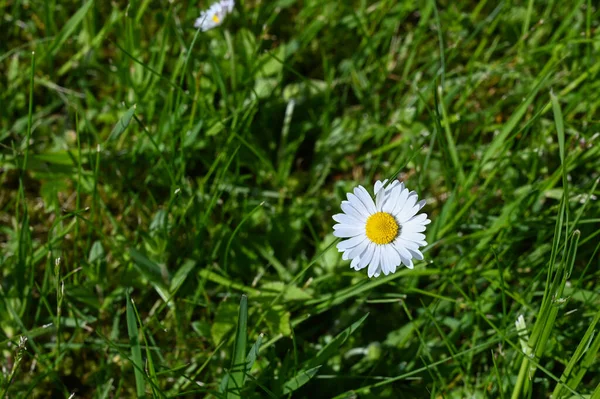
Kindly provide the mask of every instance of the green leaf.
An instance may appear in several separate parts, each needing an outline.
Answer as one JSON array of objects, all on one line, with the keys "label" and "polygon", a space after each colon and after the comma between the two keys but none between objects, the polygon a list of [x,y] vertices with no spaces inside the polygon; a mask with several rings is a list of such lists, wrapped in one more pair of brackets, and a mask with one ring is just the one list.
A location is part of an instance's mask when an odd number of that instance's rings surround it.
[{"label": "green leaf", "polygon": [[283,387],[283,394],[288,394],[296,390],[305,384],[317,373],[321,366],[319,366],[306,370],[302,370],[297,373],[294,377],[286,382]]},{"label": "green leaf", "polygon": [[132,361],[136,367],[134,367],[134,371],[136,384],[137,397],[145,397],[145,384],[144,377],[142,373],[143,365],[138,327],[135,312],[133,308],[133,302],[128,291],[126,294],[126,314],[128,334],[131,349]]},{"label": "green leaf", "polygon": [[214,344],[218,345],[224,338],[235,326],[235,318],[239,308],[233,303],[229,301],[222,301],[219,305],[216,311],[214,320],[210,330],[212,339]]},{"label": "green leaf", "polygon": [[163,209],[159,209],[156,213],[153,218],[152,222],[150,223],[149,230],[152,232],[158,232],[164,229],[167,224],[168,219],[167,212]]},{"label": "green leaf", "polygon": [[278,306],[274,306],[267,310],[265,317],[265,321],[272,335],[274,336],[278,335],[289,336],[291,335],[290,318],[290,312],[286,310],[283,306],[279,305]]},{"label": "green leaf", "polygon": [[136,105],[131,106],[119,120],[111,132],[106,141],[110,141],[118,139],[122,133],[126,130],[130,123],[131,119],[132,119],[136,109]]},{"label": "green leaf", "polygon": [[229,382],[227,383],[226,398],[241,398],[241,391],[244,382],[246,370],[247,323],[248,313],[247,295],[242,295],[239,308],[237,330],[234,345],[232,365],[231,365]]},{"label": "green leaf", "polygon": [[97,261],[103,260],[104,256],[105,256],[105,252],[101,242],[101,241],[96,240],[92,245],[88,258],[88,262],[91,264]]},{"label": "green leaf", "polygon": [[257,71],[256,76],[265,77],[271,77],[276,76],[281,74],[283,70],[283,62],[288,52],[286,49],[286,45],[280,45],[275,49],[271,52],[267,52],[263,54],[258,56],[257,62],[256,64],[259,71]]}]

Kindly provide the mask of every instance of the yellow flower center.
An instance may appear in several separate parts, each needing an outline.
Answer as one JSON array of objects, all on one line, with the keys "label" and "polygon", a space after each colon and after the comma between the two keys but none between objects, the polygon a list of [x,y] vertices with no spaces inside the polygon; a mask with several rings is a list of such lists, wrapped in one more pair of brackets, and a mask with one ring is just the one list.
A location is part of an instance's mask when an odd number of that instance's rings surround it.
[{"label": "yellow flower center", "polygon": [[220,21],[220,20],[217,14],[213,14],[212,19],[215,23],[219,23]]},{"label": "yellow flower center", "polygon": [[399,226],[393,216],[388,213],[382,212],[377,212],[369,217],[366,222],[366,235],[371,241],[379,245],[391,243],[398,235],[399,230]]}]

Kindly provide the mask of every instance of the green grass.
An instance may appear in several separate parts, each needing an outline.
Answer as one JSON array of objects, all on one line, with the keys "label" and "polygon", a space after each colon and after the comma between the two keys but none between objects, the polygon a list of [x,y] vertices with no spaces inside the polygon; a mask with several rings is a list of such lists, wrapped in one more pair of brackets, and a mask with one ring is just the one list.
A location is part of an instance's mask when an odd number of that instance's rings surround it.
[{"label": "green grass", "polygon": [[[591,0],[565,2],[519,1],[240,1],[221,27],[202,33],[192,27],[207,2],[0,1],[0,397],[115,398],[138,397],[291,398],[600,398],[600,293],[600,133],[600,12]],[[424,261],[375,280],[351,270],[334,247],[332,220],[347,192],[360,183],[370,189],[376,179],[398,177],[427,200],[428,226]],[[521,314],[526,327],[514,325]]]}]

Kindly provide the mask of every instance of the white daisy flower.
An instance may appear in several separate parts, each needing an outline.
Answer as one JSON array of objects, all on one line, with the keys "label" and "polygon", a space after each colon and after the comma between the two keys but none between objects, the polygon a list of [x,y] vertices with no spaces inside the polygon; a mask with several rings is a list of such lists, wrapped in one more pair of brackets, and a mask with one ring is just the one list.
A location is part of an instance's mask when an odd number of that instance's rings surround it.
[{"label": "white daisy flower", "polygon": [[202,30],[203,31],[207,31],[216,27],[220,25],[226,16],[228,14],[232,12],[235,4],[235,0],[219,0],[219,1],[211,5],[208,10],[202,12],[199,18],[197,18],[193,26]]},{"label": "white daisy flower", "polygon": [[356,187],[353,193],[347,193],[347,201],[342,201],[341,206],[343,213],[334,215],[333,219],[339,223],[334,225],[334,236],[347,239],[337,243],[338,252],[343,252],[342,258],[346,260],[351,259],[351,267],[356,270],[360,270],[368,266],[368,277],[377,277],[382,273],[386,275],[395,272],[397,267],[402,263],[410,269],[414,268],[412,259],[423,260],[423,254],[419,251],[419,247],[427,245],[424,234],[425,226],[431,222],[425,213],[417,214],[425,204],[425,200],[418,201],[418,196],[415,191],[409,191],[402,182],[396,180],[384,188],[387,180],[376,182],[374,186],[375,202],[365,188],[361,186]]}]

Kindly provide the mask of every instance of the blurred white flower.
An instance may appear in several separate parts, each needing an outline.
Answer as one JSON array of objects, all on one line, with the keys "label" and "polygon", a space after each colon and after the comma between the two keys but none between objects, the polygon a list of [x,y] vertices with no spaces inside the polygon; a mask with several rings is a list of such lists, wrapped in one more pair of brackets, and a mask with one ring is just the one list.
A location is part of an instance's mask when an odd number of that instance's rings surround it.
[{"label": "blurred white flower", "polygon": [[235,0],[219,0],[219,1],[211,5],[208,10],[202,12],[199,18],[197,18],[193,26],[202,30],[203,31],[207,31],[221,25],[226,15],[232,12],[235,4]]},{"label": "blurred white flower", "polygon": [[417,214],[425,204],[425,200],[419,201],[416,192],[406,189],[403,182],[395,181],[385,187],[387,180],[376,182],[374,186],[375,202],[364,187],[360,186],[354,189],[354,193],[347,193],[348,201],[343,201],[341,207],[344,213],[334,215],[333,219],[339,223],[334,226],[334,236],[347,239],[337,244],[338,251],[343,252],[342,258],[346,260],[351,259],[351,267],[356,270],[360,270],[368,266],[368,277],[376,277],[383,273],[387,275],[395,272],[397,267],[402,264],[409,268],[414,268],[412,259],[423,260],[423,254],[419,251],[419,247],[427,245],[424,234],[425,226],[431,222],[424,213]]}]

